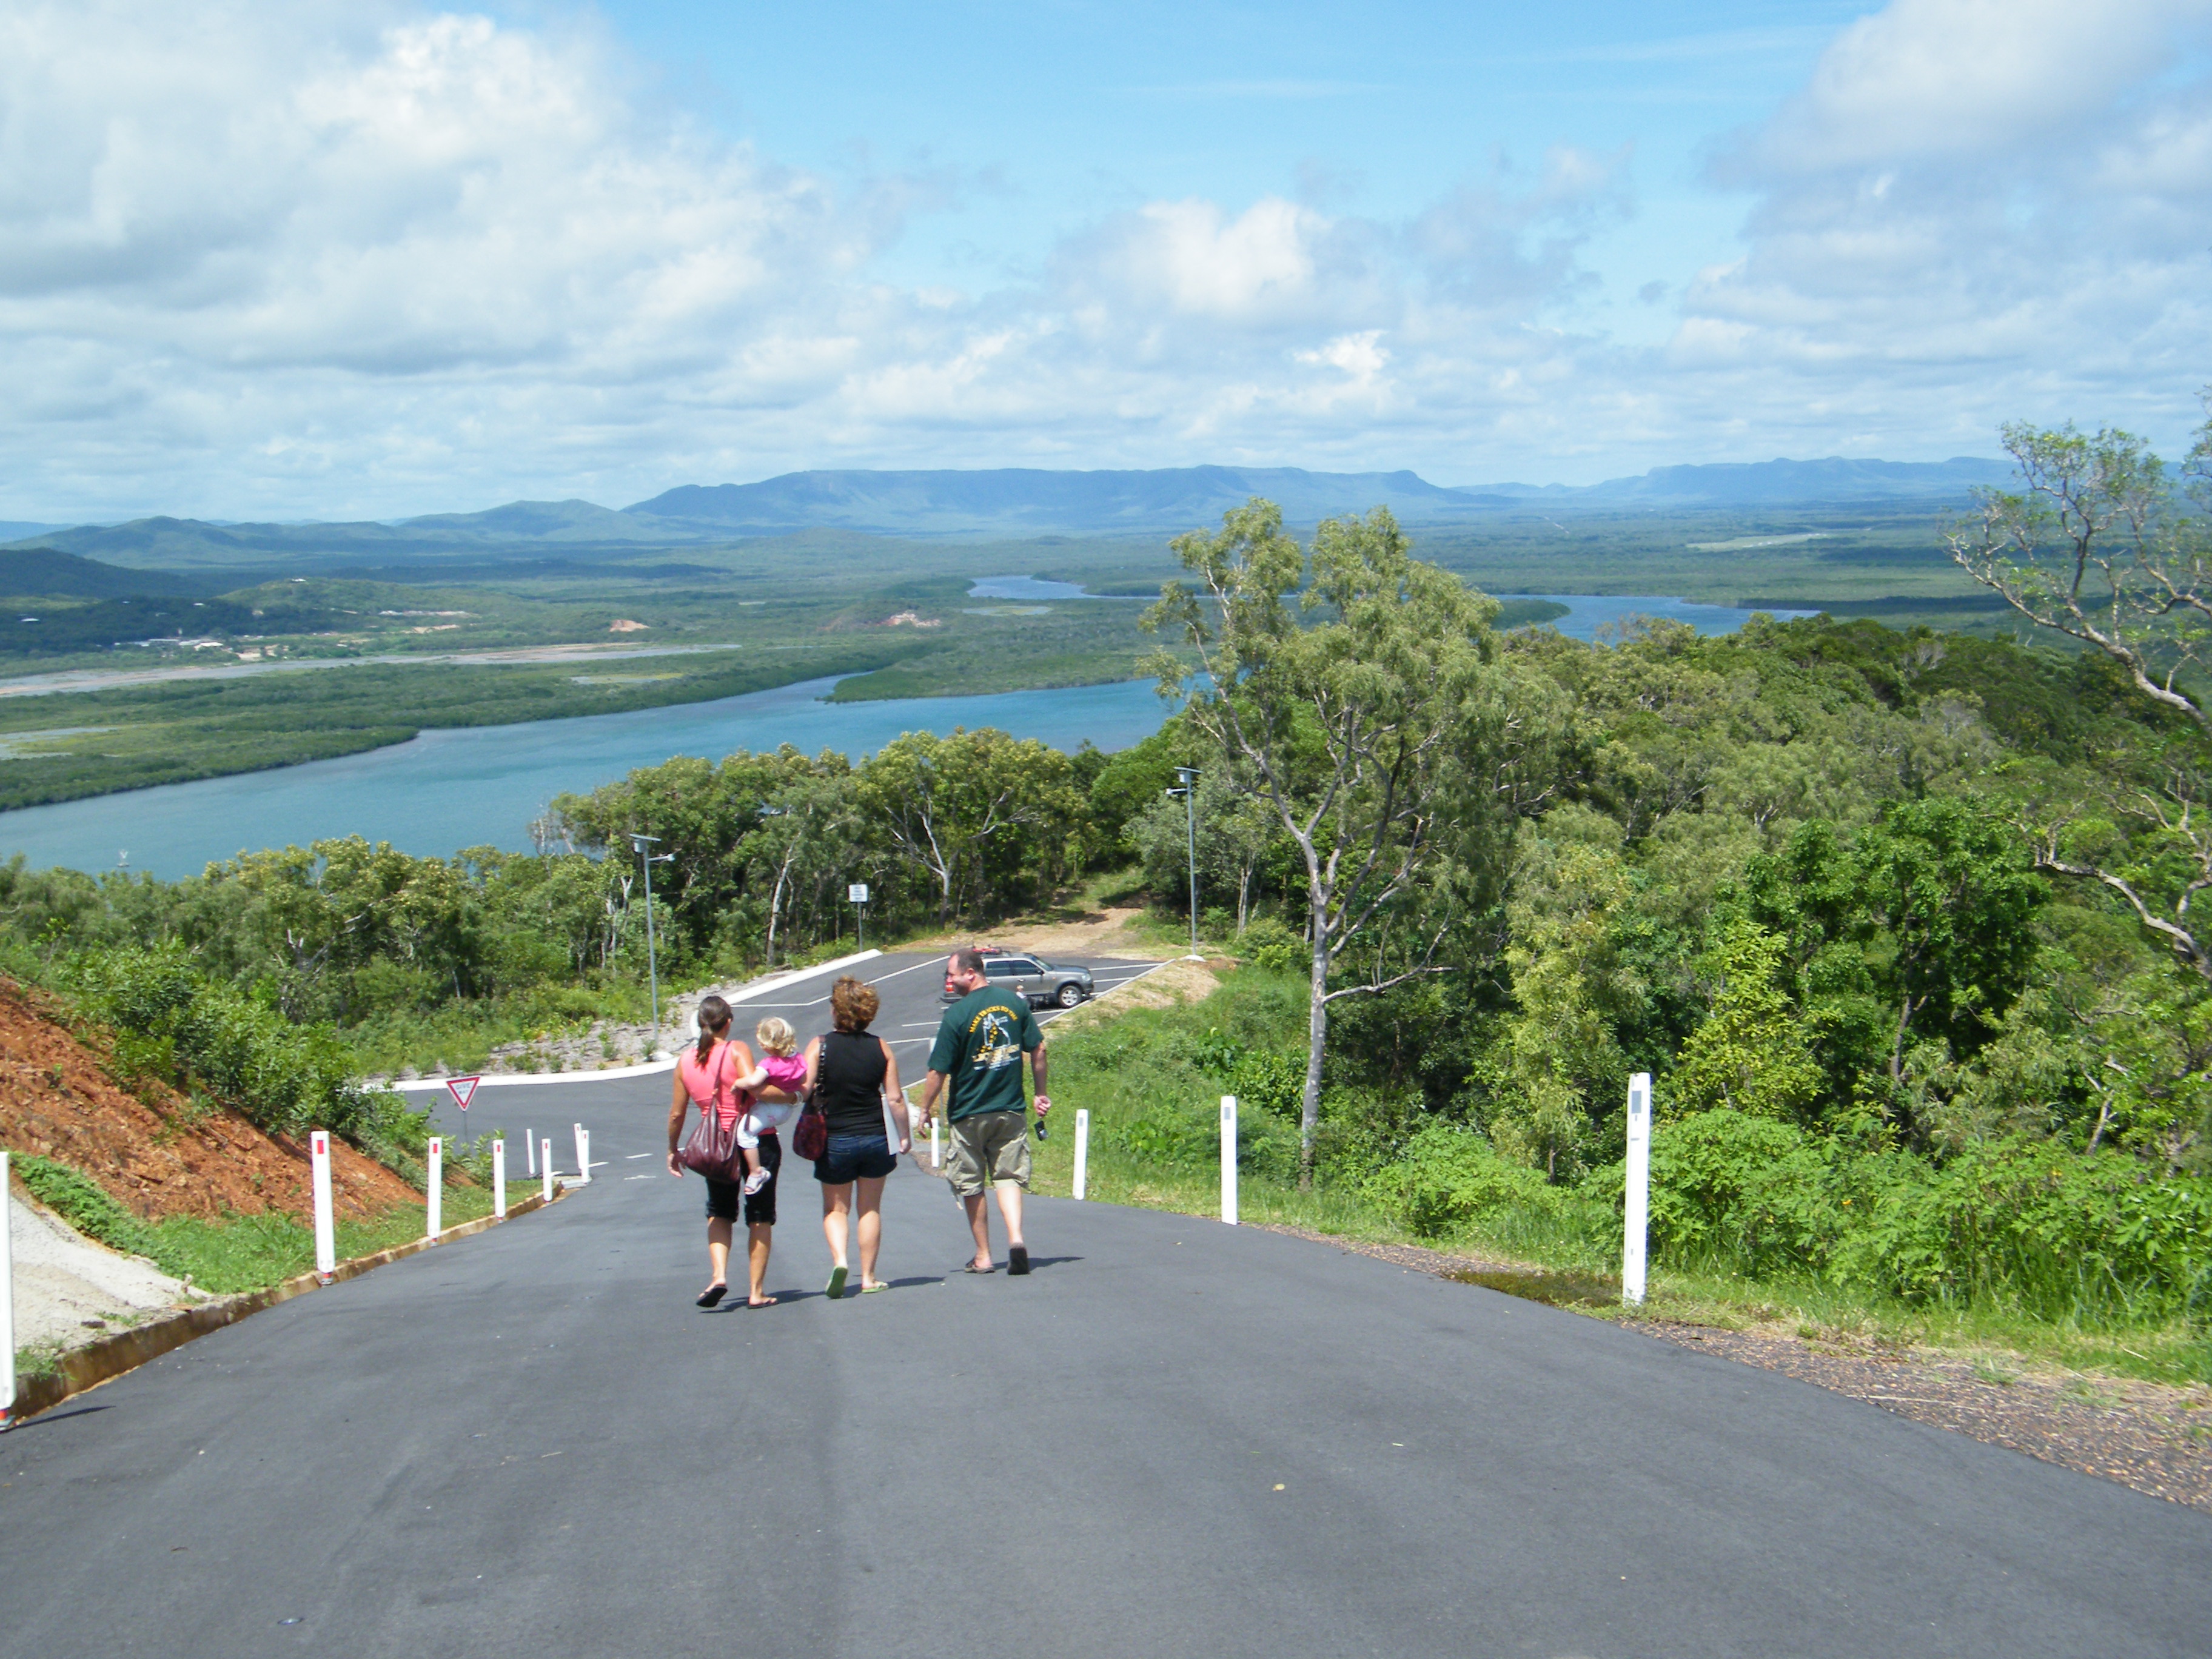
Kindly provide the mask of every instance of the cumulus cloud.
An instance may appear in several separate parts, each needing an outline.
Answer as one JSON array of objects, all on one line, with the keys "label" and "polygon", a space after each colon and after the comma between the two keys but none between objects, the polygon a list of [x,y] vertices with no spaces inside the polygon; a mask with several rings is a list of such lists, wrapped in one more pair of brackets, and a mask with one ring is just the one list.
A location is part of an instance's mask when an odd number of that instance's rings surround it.
[{"label": "cumulus cloud", "polygon": [[2171,436],[2211,371],[2206,223],[2212,222],[2212,82],[2204,71],[2212,0],[2118,0],[2090,8],[2054,0],[1900,0],[1844,30],[1772,118],[1723,146],[1712,164],[1716,182],[1753,193],[1744,258],[1698,276],[1669,361],[1788,429],[1832,426],[1867,434],[1986,446],[1999,417],[2118,419]]},{"label": "cumulus cloud", "polygon": [[619,503],[665,487],[815,465],[1171,465],[1208,459],[1420,467],[1448,481],[1578,476],[1668,460],[1816,453],[1984,453],[1998,418],[2179,409],[2207,372],[2203,228],[2212,204],[2212,106],[2202,67],[2210,0],[2118,0],[2086,12],[2045,0],[1903,0],[1841,32],[1799,91],[1715,153],[1714,182],[1749,201],[1742,258],[1705,272],[1636,270],[1631,292],[1680,314],[1664,350],[1612,345],[1594,324],[1593,237],[1634,213],[1629,155],[1559,145],[1526,172],[1499,163],[1400,219],[1364,216],[1326,193],[1148,201],[1069,235],[998,288],[916,289],[886,278],[884,253],[957,184],[919,175],[828,180],[684,118],[611,40],[587,27],[529,30],[395,0],[156,8],[118,0],[0,0],[0,339],[13,393],[0,407],[0,517],[169,510],[221,515],[385,515],[570,493]]}]

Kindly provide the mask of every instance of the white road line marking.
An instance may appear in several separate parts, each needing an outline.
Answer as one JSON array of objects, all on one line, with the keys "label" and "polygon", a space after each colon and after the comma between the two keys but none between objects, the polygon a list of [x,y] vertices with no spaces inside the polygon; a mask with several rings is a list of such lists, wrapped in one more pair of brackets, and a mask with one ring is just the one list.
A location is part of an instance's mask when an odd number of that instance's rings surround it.
[{"label": "white road line marking", "polygon": [[897,969],[892,970],[868,981],[872,985],[880,983],[884,981],[910,972],[945,962],[950,957],[942,955]]},{"label": "white road line marking", "polygon": [[653,1154],[648,1152],[640,1154],[626,1155],[626,1161],[634,1161],[640,1158],[651,1158]]}]

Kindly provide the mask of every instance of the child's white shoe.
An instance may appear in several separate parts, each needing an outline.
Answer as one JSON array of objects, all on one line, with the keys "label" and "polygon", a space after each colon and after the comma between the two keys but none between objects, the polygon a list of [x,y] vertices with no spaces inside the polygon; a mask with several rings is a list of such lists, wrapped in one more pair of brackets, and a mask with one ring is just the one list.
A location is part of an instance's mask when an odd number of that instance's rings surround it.
[{"label": "child's white shoe", "polygon": [[772,1172],[764,1169],[754,1171],[746,1178],[742,1189],[744,1194],[747,1196],[757,1194],[772,1177]]}]

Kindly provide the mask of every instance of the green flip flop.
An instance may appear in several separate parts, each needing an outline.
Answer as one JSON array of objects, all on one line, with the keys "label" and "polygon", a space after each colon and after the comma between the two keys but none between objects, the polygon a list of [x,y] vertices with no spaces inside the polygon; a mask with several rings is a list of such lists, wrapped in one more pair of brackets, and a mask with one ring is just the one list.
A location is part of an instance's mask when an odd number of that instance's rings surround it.
[{"label": "green flip flop", "polygon": [[826,1297],[830,1299],[841,1299],[844,1295],[848,1267],[840,1265],[832,1267],[825,1291]]}]

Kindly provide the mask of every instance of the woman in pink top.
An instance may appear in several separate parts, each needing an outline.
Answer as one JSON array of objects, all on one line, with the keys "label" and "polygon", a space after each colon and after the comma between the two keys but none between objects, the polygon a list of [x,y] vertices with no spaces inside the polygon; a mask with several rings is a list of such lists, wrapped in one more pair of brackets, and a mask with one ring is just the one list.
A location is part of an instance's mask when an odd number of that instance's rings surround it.
[{"label": "woman in pink top", "polygon": [[[698,1006],[698,1043],[679,1057],[675,1072],[668,1133],[670,1173],[680,1178],[686,1173],[676,1158],[690,1109],[714,1110],[724,1126],[738,1121],[757,1107],[754,1096],[737,1085],[755,1070],[755,1060],[747,1044],[730,1039],[731,1010],[724,998],[708,994]],[[775,1218],[775,1188],[772,1181],[750,1196],[738,1182],[707,1178],[706,1212],[712,1281],[696,1298],[701,1308],[716,1307],[727,1292],[727,1260],[740,1207],[748,1229],[749,1306],[763,1307],[774,1302],[763,1290]],[[764,1125],[757,1138],[758,1166],[772,1176],[781,1162],[781,1139],[773,1125]]]}]

